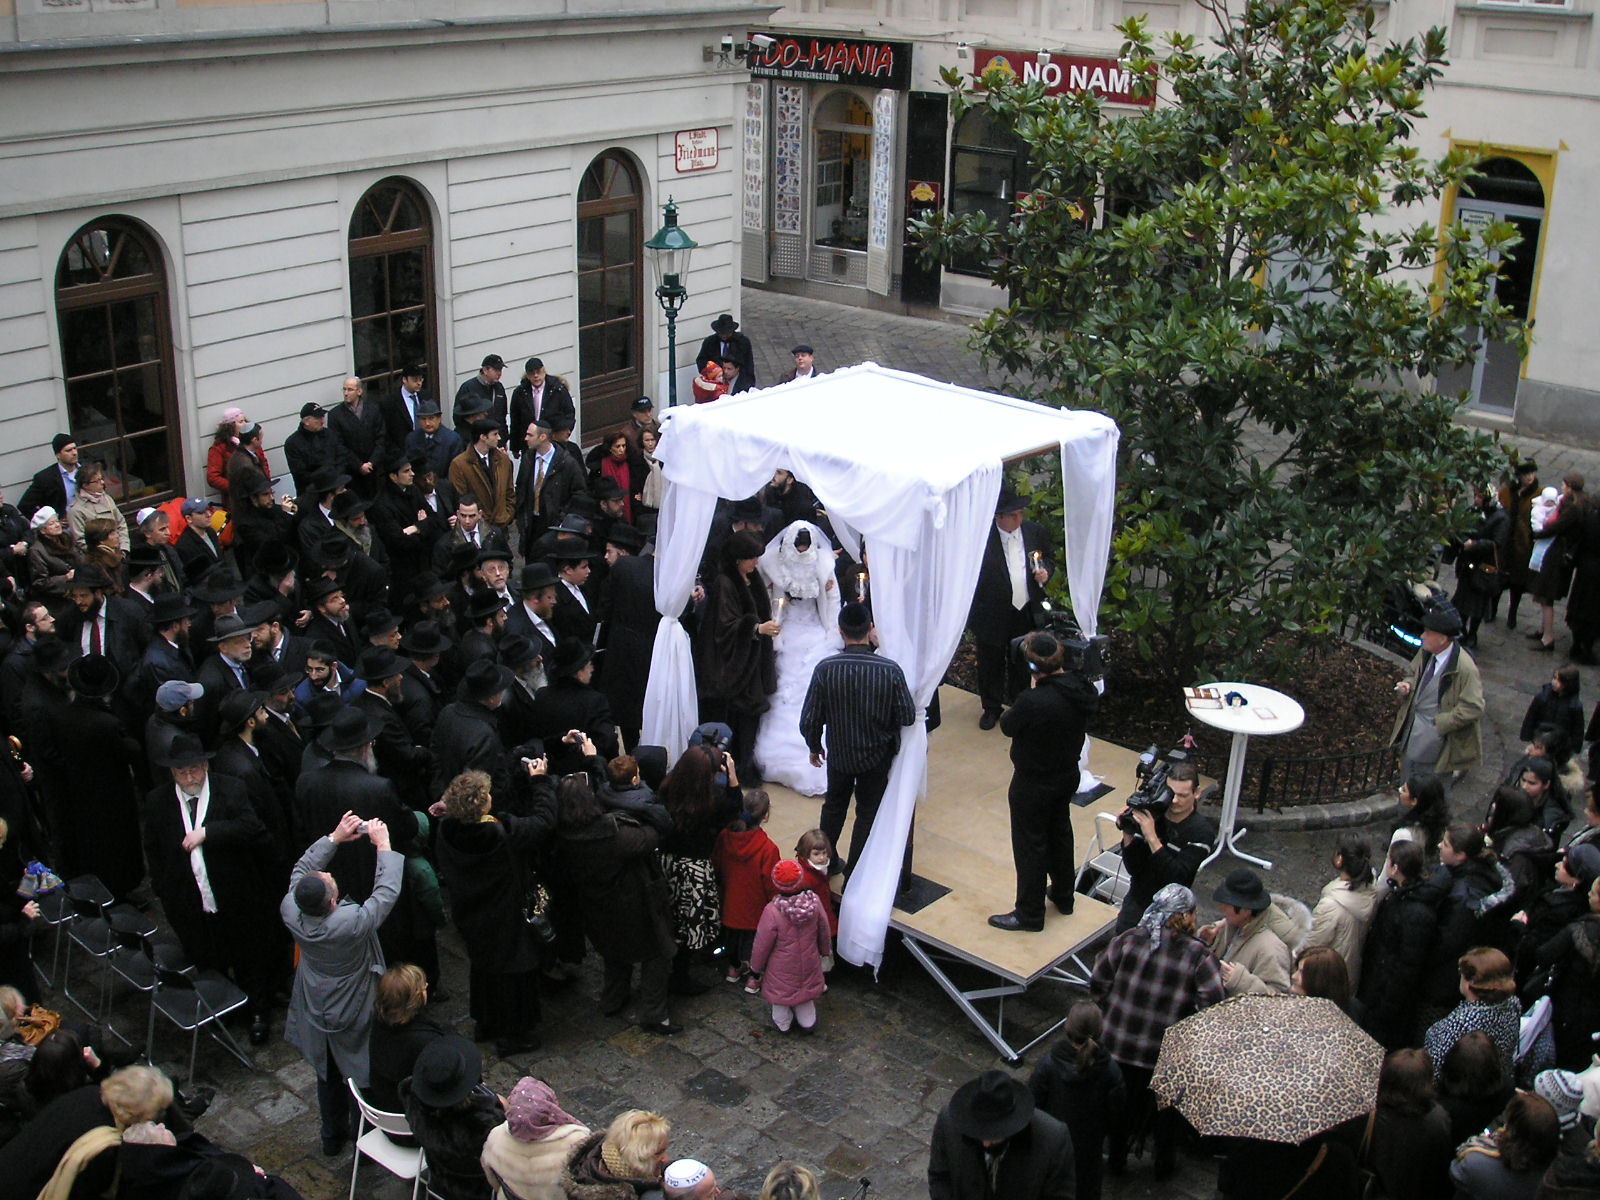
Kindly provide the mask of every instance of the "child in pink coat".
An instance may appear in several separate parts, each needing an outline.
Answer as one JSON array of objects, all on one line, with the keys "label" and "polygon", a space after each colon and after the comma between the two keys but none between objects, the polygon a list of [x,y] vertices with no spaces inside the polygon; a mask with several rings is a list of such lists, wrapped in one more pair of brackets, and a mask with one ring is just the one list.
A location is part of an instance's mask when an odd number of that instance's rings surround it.
[{"label": "child in pink coat", "polygon": [[758,925],[750,966],[762,976],[761,994],[771,1004],[774,1023],[781,1032],[788,1032],[793,1025],[801,1034],[812,1034],[817,1020],[815,1001],[826,989],[822,964],[833,948],[828,922],[814,892],[808,886],[803,867],[793,859],[782,859],[772,870],[772,881],[779,894],[767,904]]}]

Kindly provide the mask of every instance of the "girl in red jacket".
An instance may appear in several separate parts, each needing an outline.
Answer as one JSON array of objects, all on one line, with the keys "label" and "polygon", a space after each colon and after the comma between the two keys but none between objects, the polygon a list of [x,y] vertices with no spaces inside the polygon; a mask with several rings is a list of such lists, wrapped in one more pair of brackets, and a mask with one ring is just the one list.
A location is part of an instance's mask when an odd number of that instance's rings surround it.
[{"label": "girl in red jacket", "polygon": [[[829,871],[833,853],[833,849],[827,834],[818,827],[801,835],[794,849],[794,857],[802,866],[807,887],[816,894],[821,909],[826,914],[831,935],[836,941],[838,932],[838,915],[830,883]],[[832,969],[831,957],[824,961],[824,971]]]},{"label": "girl in red jacket", "polygon": [[727,983],[744,983],[745,991],[752,995],[760,993],[760,977],[749,966],[756,929],[767,902],[776,894],[770,873],[781,857],[778,848],[762,827],[770,816],[770,799],[763,789],[745,790],[741,816],[719,833],[713,852],[713,862],[721,879],[724,940],[730,959],[725,976]]}]

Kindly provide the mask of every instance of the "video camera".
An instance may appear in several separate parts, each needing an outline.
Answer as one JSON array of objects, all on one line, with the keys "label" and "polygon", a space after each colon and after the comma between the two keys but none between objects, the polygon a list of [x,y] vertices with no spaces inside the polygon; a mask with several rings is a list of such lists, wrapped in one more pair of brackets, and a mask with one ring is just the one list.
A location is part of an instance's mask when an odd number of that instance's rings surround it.
[{"label": "video camera", "polygon": [[1126,810],[1117,816],[1116,825],[1123,832],[1138,835],[1139,827],[1132,814],[1139,810],[1148,811],[1157,821],[1166,814],[1172,804],[1173,794],[1167,779],[1174,764],[1190,761],[1191,757],[1187,749],[1175,748],[1162,755],[1156,745],[1152,744],[1143,752],[1136,766],[1138,786],[1127,802]]},{"label": "video camera", "polygon": [[[1078,674],[1091,683],[1105,678],[1110,640],[1102,634],[1087,638],[1070,613],[1057,610],[1046,600],[1041,602],[1042,612],[1032,633],[1047,632],[1053,636],[1065,652],[1061,670]],[[1018,663],[1029,665],[1024,647],[1032,632],[1010,640],[1010,652]]]}]

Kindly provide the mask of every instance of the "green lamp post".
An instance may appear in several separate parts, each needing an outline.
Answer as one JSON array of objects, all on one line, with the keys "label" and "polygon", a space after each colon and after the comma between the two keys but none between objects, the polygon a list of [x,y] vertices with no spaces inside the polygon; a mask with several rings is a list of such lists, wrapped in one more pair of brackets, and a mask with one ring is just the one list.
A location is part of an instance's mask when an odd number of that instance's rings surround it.
[{"label": "green lamp post", "polygon": [[678,207],[670,196],[664,207],[664,225],[643,244],[649,252],[659,281],[655,294],[666,316],[669,354],[668,407],[676,406],[676,320],[688,296],[683,280],[688,272],[690,257],[697,244],[678,224]]}]

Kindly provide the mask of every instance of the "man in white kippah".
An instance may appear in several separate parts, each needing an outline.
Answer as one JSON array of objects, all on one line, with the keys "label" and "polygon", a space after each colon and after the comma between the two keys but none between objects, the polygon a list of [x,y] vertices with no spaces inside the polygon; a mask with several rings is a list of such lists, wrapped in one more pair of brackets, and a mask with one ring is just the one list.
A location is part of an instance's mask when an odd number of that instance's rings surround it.
[{"label": "man in white kippah", "polygon": [[714,1173],[705,1164],[693,1159],[684,1158],[676,1160],[668,1165],[663,1175],[663,1191],[668,1200],[712,1200],[722,1194],[716,1183]]}]

